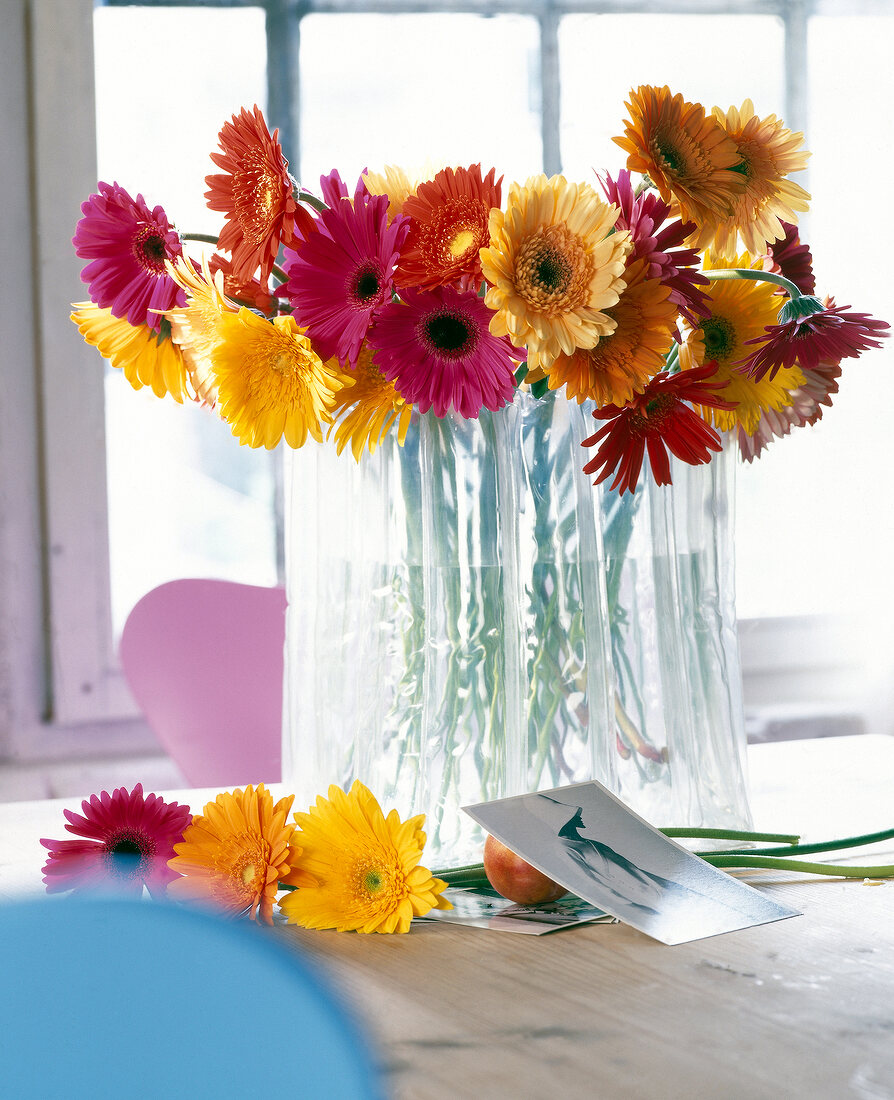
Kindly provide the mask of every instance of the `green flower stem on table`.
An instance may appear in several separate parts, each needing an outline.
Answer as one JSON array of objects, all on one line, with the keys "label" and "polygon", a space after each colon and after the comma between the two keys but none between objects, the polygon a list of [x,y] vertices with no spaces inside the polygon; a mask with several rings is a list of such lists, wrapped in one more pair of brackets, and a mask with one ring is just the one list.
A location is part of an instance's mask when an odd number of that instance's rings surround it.
[{"label": "green flower stem on table", "polygon": [[702,853],[700,857],[717,868],[745,868],[750,867],[792,871],[848,878],[885,878],[894,877],[894,865],[860,866],[831,864],[769,856],[722,853]]},{"label": "green flower stem on table", "polygon": [[[894,838],[894,829],[803,845],[797,843],[799,839],[798,835],[706,828],[670,827],[658,830],[670,838],[747,840],[751,842],[781,841],[788,846],[758,850],[734,850],[697,852],[693,853],[712,865],[721,868],[758,868],[795,871],[800,873],[817,874],[846,878],[877,879],[894,877],[894,865],[861,866],[833,864],[787,858],[791,856],[862,846]],[[476,863],[444,871],[434,871],[435,876],[443,879],[456,888],[472,888],[489,885],[482,863]]]}]

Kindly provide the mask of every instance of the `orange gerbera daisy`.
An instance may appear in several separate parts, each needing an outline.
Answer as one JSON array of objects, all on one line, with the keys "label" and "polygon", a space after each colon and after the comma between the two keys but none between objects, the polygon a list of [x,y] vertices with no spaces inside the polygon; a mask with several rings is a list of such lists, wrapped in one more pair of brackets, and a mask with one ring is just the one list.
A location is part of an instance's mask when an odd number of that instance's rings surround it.
[{"label": "orange gerbera daisy", "polygon": [[375,362],[373,353],[364,342],[356,362],[346,371],[340,369],[336,360],[327,364],[334,372],[336,382],[343,387],[336,392],[331,413],[334,423],[328,434],[334,434],[338,455],[350,441],[355,460],[359,462],[365,448],[372,454],[386,434],[396,422],[399,445],[403,445],[411,419],[412,408],[397,391],[394,382],[386,379]]},{"label": "orange gerbera daisy", "polygon": [[[708,305],[710,312],[700,319],[697,327],[683,326],[683,342],[680,348],[680,364],[685,370],[707,362],[717,363],[716,380],[726,383],[723,393],[724,400],[737,403],[732,409],[702,407],[699,412],[721,430],[730,430],[740,424],[747,434],[755,432],[764,410],[777,410],[791,403],[791,392],[804,384],[804,376],[798,367],[782,367],[772,378],[756,379],[748,375],[746,362],[753,353],[753,347],[747,342],[765,336],[765,328],[774,324],[779,308],[774,284],[741,279],[726,279],[712,282]],[[746,253],[735,258],[732,267],[747,268],[760,265]],[[708,253],[704,265],[705,272],[725,266],[714,256]]]},{"label": "orange gerbera daisy", "polygon": [[272,925],[272,907],[281,881],[287,877],[295,885],[316,886],[316,879],[296,866],[303,850],[295,842],[296,829],[286,821],[295,796],[284,797],[274,805],[272,795],[263,784],[218,794],[214,801],[207,804],[202,815],[195,815],[183,834],[183,840],[174,846],[176,856],[168,861],[168,866],[183,876],[169,884],[168,894],[175,899],[208,903],[232,916],[248,916]]},{"label": "orange gerbera daisy", "polygon": [[790,131],[773,114],[761,119],[755,114],[751,100],[747,98],[740,109],[732,107],[725,113],[715,106],[713,115],[735,144],[740,160],[733,170],[743,177],[744,191],[733,198],[733,212],[714,226],[703,226],[693,241],[696,247],[710,246],[714,252],[724,257],[736,255],[738,234],[749,252],[756,254],[765,252],[769,243],[785,238],[785,228],[780,222],[796,223],[797,219],[795,212],[808,210],[810,195],[799,185],[786,178],[790,173],[805,169],[811,154],[802,148],[803,134]]},{"label": "orange gerbera daisy", "polygon": [[312,222],[310,215],[296,201],[287,161],[277,140],[278,129],[271,136],[261,110],[255,105],[251,113],[244,109],[223,125],[219,135],[220,153],[211,152],[211,159],[223,170],[223,174],[208,175],[205,180],[210,189],[205,195],[209,209],[225,213],[226,222],[219,238],[218,247],[232,256],[232,277],[242,283],[249,284],[259,267],[261,283],[267,283],[281,244],[289,244],[293,239],[296,219],[304,220],[309,226]]},{"label": "orange gerbera daisy", "polygon": [[557,389],[565,384],[567,396],[581,403],[589,399],[601,406],[607,404],[621,405],[631,400],[634,394],[642,391],[649,379],[665,367],[665,356],[672,342],[678,308],[670,299],[671,287],[656,279],[645,279],[648,260],[638,260],[627,269],[624,277],[628,284],[617,304],[604,312],[617,323],[612,334],[602,336],[594,349],[577,349],[571,356],[560,355],[548,370],[548,388]]},{"label": "orange gerbera daisy", "polygon": [[481,283],[481,265],[478,252],[489,243],[488,225],[490,210],[500,206],[502,177],[496,181],[494,168],[482,179],[480,163],[467,168],[446,168],[437,174],[432,181],[419,184],[415,195],[407,198],[403,205],[403,213],[412,219],[407,239],[395,277],[397,284],[428,289],[465,278],[472,288]]},{"label": "orange gerbera daisy", "polygon": [[508,336],[514,346],[527,348],[529,368],[547,367],[561,354],[571,355],[576,348],[593,348],[601,337],[613,331],[615,323],[603,310],[616,304],[624,287],[625,259],[631,248],[630,231],[612,232],[619,210],[601,201],[593,189],[584,183],[570,183],[562,176],[530,178],[523,187],[515,182],[510,186],[506,211],[492,209],[489,223],[490,245],[480,253],[483,276],[491,285],[484,302],[495,312],[489,327],[494,336]]},{"label": "orange gerbera daisy", "polygon": [[625,123],[625,136],[612,139],[628,154],[627,169],[649,176],[663,198],[684,221],[693,221],[698,228],[714,224],[732,213],[734,198],[744,192],[744,178],[734,170],[741,159],[735,143],[716,119],[706,115],[702,105],[685,101],[680,93],[672,94],[668,87],[641,86],[631,92],[627,106],[632,119]]}]

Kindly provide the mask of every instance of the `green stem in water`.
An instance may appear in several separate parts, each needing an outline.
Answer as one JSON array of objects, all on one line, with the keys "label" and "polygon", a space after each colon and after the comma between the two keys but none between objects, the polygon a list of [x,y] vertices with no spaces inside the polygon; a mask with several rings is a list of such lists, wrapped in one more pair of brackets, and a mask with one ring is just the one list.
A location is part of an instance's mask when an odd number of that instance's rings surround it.
[{"label": "green stem in water", "polygon": [[714,866],[721,868],[753,867],[792,871],[848,878],[875,879],[894,877],[894,865],[862,866],[838,865],[759,855],[741,855],[726,853],[707,853],[700,855],[702,859]]},{"label": "green stem in water", "polygon": [[760,270],[731,268],[727,269],[707,270],[702,272],[708,279],[713,280],[733,279],[737,278],[746,280],[772,282],[783,287],[791,298],[800,298],[804,296],[801,290],[791,281],[778,274]]}]

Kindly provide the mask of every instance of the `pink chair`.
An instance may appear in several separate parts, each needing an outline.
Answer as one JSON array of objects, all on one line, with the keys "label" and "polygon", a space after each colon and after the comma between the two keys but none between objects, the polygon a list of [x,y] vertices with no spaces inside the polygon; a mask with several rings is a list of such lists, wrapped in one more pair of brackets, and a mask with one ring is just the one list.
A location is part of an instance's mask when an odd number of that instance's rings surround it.
[{"label": "pink chair", "polygon": [[141,598],[129,614],[120,640],[120,659],[126,680],[149,725],[192,786],[224,787],[281,780],[282,681],[286,599],[284,590],[209,579],[183,579],[164,583]]}]

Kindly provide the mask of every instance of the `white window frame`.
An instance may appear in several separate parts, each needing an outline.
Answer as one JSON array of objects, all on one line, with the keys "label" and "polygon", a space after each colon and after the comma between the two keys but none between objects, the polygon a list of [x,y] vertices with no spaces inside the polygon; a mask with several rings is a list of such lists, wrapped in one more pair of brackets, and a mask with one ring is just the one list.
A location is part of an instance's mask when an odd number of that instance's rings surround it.
[{"label": "white window frame", "polygon": [[[70,302],[81,293],[80,262],[69,245],[82,201],[96,186],[93,44],[93,0],[6,0],[0,46],[0,86],[7,109],[0,116],[4,257],[0,278],[2,388],[0,401],[0,757],[29,760],[78,755],[152,751],[156,746],[128,694],[117,662],[111,624],[103,376],[100,362],[68,319]],[[253,0],[267,12],[270,113],[279,126],[291,161],[297,164],[299,111],[297,67],[301,15],[316,13],[447,11],[526,14],[538,19],[541,32],[542,125],[544,171],[560,171],[558,27],[563,14],[586,13],[776,14],[786,27],[786,121],[794,130],[806,127],[806,27],[810,15],[891,13],[891,0],[543,0]],[[210,0],[209,6],[238,6],[247,0]],[[760,675],[760,661],[750,670],[746,645],[745,677]]]},{"label": "white window frame", "polygon": [[71,301],[81,296],[80,264],[70,243],[82,199],[96,188],[92,0],[8,0],[4,14],[0,76],[4,104],[15,105],[2,113],[4,230],[6,263],[2,265],[2,397],[0,401],[0,665],[0,749],[7,758],[23,760],[150,750],[156,746],[123,683],[114,648],[111,625],[105,458],[103,371],[69,319]]}]

